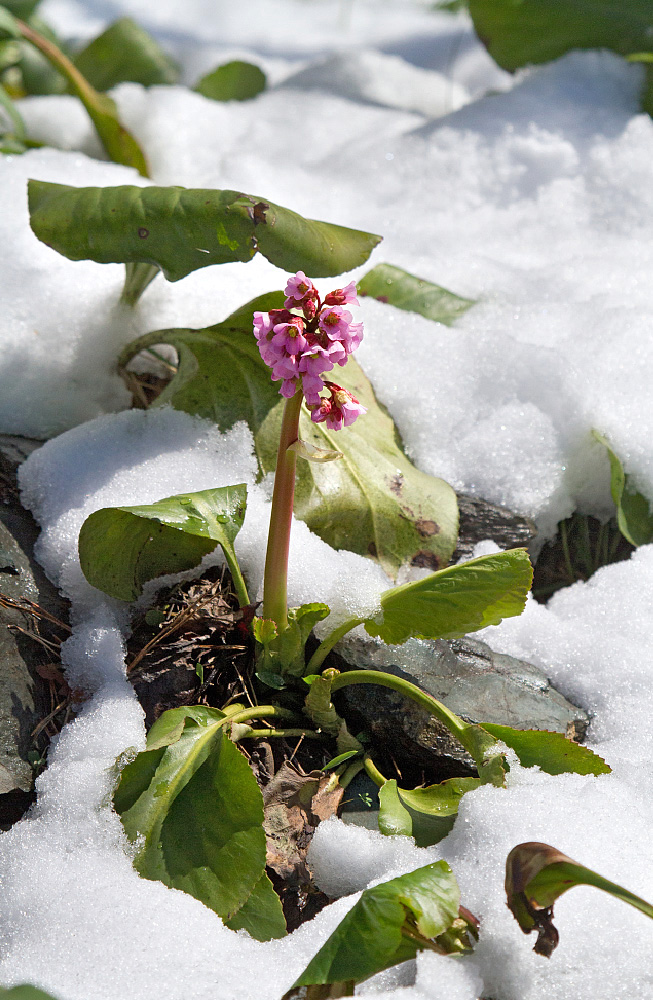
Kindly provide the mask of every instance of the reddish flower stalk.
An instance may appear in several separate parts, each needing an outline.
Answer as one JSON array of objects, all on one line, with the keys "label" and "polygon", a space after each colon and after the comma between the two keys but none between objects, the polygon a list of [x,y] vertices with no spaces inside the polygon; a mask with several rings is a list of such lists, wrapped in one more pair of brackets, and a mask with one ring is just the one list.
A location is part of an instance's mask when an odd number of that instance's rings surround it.
[{"label": "reddish flower stalk", "polygon": [[[254,313],[254,330],[262,360],[272,369],[272,380],[281,382],[280,394],[286,398],[278,452],[265,567],[263,616],[275,622],[279,631],[287,627],[287,567],[294,496],[296,452],[289,447],[297,440],[301,403],[304,398],[314,423],[325,421],[328,429],[336,431],[353,423],[366,409],[346,389],[322,377],[336,365],[345,366],[348,357],[359,345],[363,336],[363,326],[353,322],[352,314],[342,306],[358,303],[355,282],[329,293],[323,303],[316,288],[303,272],[299,272],[286,283],[284,309]],[[330,395],[323,397],[319,394],[326,388]]]}]

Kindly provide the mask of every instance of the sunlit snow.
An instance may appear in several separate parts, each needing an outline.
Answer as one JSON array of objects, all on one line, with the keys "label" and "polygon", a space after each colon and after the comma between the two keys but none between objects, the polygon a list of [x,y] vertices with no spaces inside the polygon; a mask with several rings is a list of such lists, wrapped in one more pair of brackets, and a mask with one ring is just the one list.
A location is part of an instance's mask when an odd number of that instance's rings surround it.
[{"label": "sunlit snow", "polygon": [[[359,357],[417,465],[462,489],[534,517],[544,535],[576,508],[602,516],[611,511],[606,452],[590,438],[592,427],[607,435],[642,492],[653,501],[652,301],[653,121],[638,112],[641,70],[608,53],[573,53],[555,63],[509,77],[492,64],[463,16],[440,15],[411,0],[161,0],[45,0],[39,13],[65,36],[83,41],[123,13],[135,17],[181,60],[187,85],[225,58],[248,57],[265,68],[273,85],[251,103],[216,104],[185,88],[121,85],[114,94],[122,116],[147,151],[155,183],[241,189],[314,217],[383,234],[371,262],[388,261],[479,302],[451,329],[366,298],[358,314],[367,331]],[[0,838],[0,982],[33,982],[68,1000],[278,1000],[355,899],[343,898],[284,941],[262,944],[225,929],[217,916],[190,897],[136,876],[119,821],[108,805],[115,757],[128,746],[144,746],[143,714],[123,673],[126,611],[84,582],[75,542],[83,518],[102,505],[148,502],[176,492],[247,481],[250,511],[236,548],[255,594],[262,577],[268,497],[256,480],[251,436],[242,424],[222,436],[212,424],[169,411],[125,411],[130,399],[114,367],[121,346],[150,329],[213,324],[256,294],[283,286],[286,276],[264,260],[204,269],[173,285],[158,277],[132,312],[118,304],[123,268],[66,260],[36,240],[27,223],[26,180],[30,177],[78,185],[146,183],[127,168],[101,161],[92,127],[72,96],[28,98],[21,106],[32,138],[59,145],[0,159],[0,431],[50,439],[22,468],[23,496],[43,528],[37,555],[73,603],[74,633],[63,650],[70,680],[88,697],[51,749],[33,813]],[[463,902],[482,920],[481,939],[473,957],[458,961],[424,953],[413,968],[385,973],[359,990],[400,1000],[637,1000],[653,993],[653,928],[643,915],[592,889],[576,889],[555,904],[561,944],[550,960],[537,957],[505,906],[503,867],[508,850],[521,840],[545,841],[645,898],[653,899],[651,636],[653,632],[653,547],[647,546],[625,563],[615,564],[481,636],[495,648],[538,663],[562,692],[594,714],[589,742],[614,768],[610,776],[554,776],[514,767],[505,790],[486,786],[466,796],[452,834],[428,851],[332,820],[317,829],[311,859],[327,890],[341,896],[443,856],[461,884]],[[296,523],[289,586],[292,601],[327,600],[338,617],[372,611],[388,579],[370,560],[331,549]]]}]

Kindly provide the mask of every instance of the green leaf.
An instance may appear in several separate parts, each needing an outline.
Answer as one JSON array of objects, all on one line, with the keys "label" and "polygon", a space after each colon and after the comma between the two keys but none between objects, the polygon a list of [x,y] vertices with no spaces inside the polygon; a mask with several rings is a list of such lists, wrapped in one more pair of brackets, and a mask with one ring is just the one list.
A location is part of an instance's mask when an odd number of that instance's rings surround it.
[{"label": "green leaf", "polygon": [[[265,885],[260,885],[266,854],[262,795],[247,761],[222,731],[227,716],[196,706],[186,712],[181,734],[166,746],[144,751],[123,769],[113,800],[129,839],[138,845],[134,863],[141,876],[190,893],[226,920],[232,920],[253,894],[264,904],[260,926],[251,905],[242,916],[243,924],[258,939],[266,939],[273,916]],[[179,713],[178,709],[172,722],[163,722],[157,742],[161,743],[161,730],[166,729],[169,736],[177,736]]]},{"label": "green leaf", "polygon": [[330,760],[322,766],[322,770],[325,771],[336,767],[353,757],[358,755],[361,751],[358,749],[351,750],[348,750],[338,755]]},{"label": "green leaf", "polygon": [[0,987],[0,996],[5,997],[9,1000],[56,1000],[53,996],[32,985],[26,984],[22,984],[9,988]]},{"label": "green leaf", "polygon": [[130,601],[139,596],[145,583],[163,574],[180,572],[194,567],[219,544],[223,550],[243,605],[248,602],[233,548],[233,542],[244,521],[247,492],[246,484],[240,484],[168,497],[149,505],[104,508],[90,515],[82,526],[79,538],[80,564],[89,583],[106,593],[121,600]]},{"label": "green leaf", "polygon": [[[302,463],[297,468],[294,513],[335,549],[348,549],[362,555],[375,557],[391,577],[405,564],[436,568],[447,564],[455,546],[458,527],[458,512],[455,492],[448,484],[415,468],[400,448],[395,424],[377,401],[370,383],[357,363],[351,357],[346,366],[337,373],[338,382],[366,407],[368,412],[353,425],[338,432],[329,431],[324,423],[314,424],[306,412],[300,418],[299,436],[309,446],[343,453],[343,460],[326,464]],[[274,470],[283,408],[281,401],[268,415],[255,436],[260,463],[265,473]]]},{"label": "green leaf", "polygon": [[553,60],[573,49],[606,48],[625,56],[650,48],[652,19],[650,0],[470,0],[469,6],[476,31],[491,55],[500,66],[511,71],[525,65]]},{"label": "green leaf", "polygon": [[[439,861],[365,891],[297,980],[294,986],[331,983],[352,980],[359,982],[385,969],[414,957],[421,948],[441,944],[446,954],[446,944],[437,940],[450,930],[459,917],[459,888],[447,862]],[[447,950],[466,950],[469,944],[461,943],[458,948],[452,947]]]},{"label": "green leaf", "polygon": [[157,84],[173,84],[179,79],[179,67],[175,62],[142,27],[129,17],[123,17],[116,21],[83,49],[74,59],[75,65],[93,87],[100,91],[107,91],[123,81],[132,81],[147,87]]},{"label": "green leaf", "polygon": [[596,887],[631,905],[653,919],[653,906],[644,900],[593,871],[582,866],[550,845],[534,842],[519,844],[509,854],[506,863],[506,886],[507,903],[525,934],[537,929],[538,938],[533,950],[537,953],[549,957],[557,945],[559,937],[558,932],[552,922],[554,903],[560,895],[577,885],[587,885]]},{"label": "green leaf", "polygon": [[156,344],[170,344],[178,353],[178,372],[152,405],[157,406],[171,405],[176,409],[212,419],[222,431],[227,430],[240,420],[245,420],[254,432],[259,428],[268,413],[279,401],[278,386],[271,381],[269,369],[262,362],[253,333],[252,316],[254,311],[266,311],[283,306],[284,296],[282,292],[275,292],[257,297],[220,324],[198,330],[180,328],[156,331],[134,341],[124,350],[118,363],[122,368],[140,351]]},{"label": "green leaf", "polygon": [[384,591],[380,600],[383,614],[382,621],[367,618],[364,623],[368,634],[378,636],[387,644],[401,644],[411,637],[431,639],[436,638],[457,638],[491,625],[496,625],[504,618],[521,614],[532,582],[532,569],[526,550],[520,548],[481,557],[438,571],[421,580]]},{"label": "green leaf", "polygon": [[590,774],[597,775],[611,772],[609,765],[597,754],[590,749],[566,738],[563,733],[535,730],[519,730],[506,726],[482,722],[480,724],[483,729],[515,751],[523,767],[539,766],[545,772],[553,775],[565,773]]},{"label": "green leaf", "polygon": [[313,627],[329,615],[329,607],[322,603],[310,603],[288,610],[288,626],[277,634],[276,627],[273,633],[267,624],[256,627],[255,635],[262,647],[257,663],[258,673],[278,675],[282,677],[303,675],[305,667],[305,646]]},{"label": "green leaf", "polygon": [[22,38],[20,28],[15,18],[5,4],[0,7],[0,40],[17,39]]},{"label": "green leaf", "polygon": [[460,297],[437,285],[416,276],[402,269],[386,263],[377,264],[358,281],[358,294],[362,296],[371,296],[379,301],[387,303],[403,310],[415,312],[427,318],[450,326],[476,302]]},{"label": "green leaf", "polygon": [[[4,87],[0,83],[0,136],[4,139],[12,139],[20,143],[24,141],[26,137],[24,122],[13,100],[12,101]],[[2,116],[3,111],[11,125],[9,128],[3,129]]]},{"label": "green leaf", "polygon": [[617,521],[619,529],[626,539],[635,547],[653,542],[653,514],[648,500],[634,488],[632,478],[626,474],[622,462],[613,450],[605,436],[593,429],[592,433],[595,439],[606,448],[610,464],[611,480],[611,495],[617,511]]},{"label": "green leaf", "polygon": [[411,790],[399,788],[394,779],[387,781],[379,791],[379,830],[386,835],[402,834],[414,837],[417,846],[424,847],[436,844],[448,834],[454,825],[460,800],[465,793],[480,786],[482,779],[470,777],[466,778],[452,778],[431,786]]},{"label": "green leaf", "polygon": [[265,941],[281,938],[287,935],[287,927],[282,905],[268,876],[264,871],[247,900],[232,918],[224,922],[232,930],[244,929],[255,939]]},{"label": "green leaf", "polygon": [[245,101],[253,98],[266,88],[266,76],[258,66],[244,61],[236,60],[222,65],[200,79],[193,89],[204,96],[217,101]]},{"label": "green leaf", "polygon": [[[34,45],[48,61],[65,79],[72,93],[78,96],[92,120],[101,141],[110,159],[117,163],[133,167],[143,176],[148,177],[148,165],[142,150],[134,138],[120,122],[115,102],[110,98],[97,92],[88,82],[73,63],[50,38],[27,23],[20,22],[20,32],[23,38]],[[82,223],[78,217],[77,224]]]},{"label": "green leaf", "polygon": [[168,280],[177,281],[198,268],[227,262],[251,260],[257,250],[275,265],[291,272],[303,269],[313,277],[337,275],[364,262],[381,238],[371,234],[305,218],[291,211],[240,192],[169,187],[137,187],[77,188],[40,181],[29,181],[30,222],[37,237],[71,260],[91,259],[100,263],[145,262],[161,268]]},{"label": "green leaf", "polygon": [[39,4],[40,0],[3,0],[2,7],[10,12],[15,17],[25,20],[32,16],[36,8]]},{"label": "green leaf", "polygon": [[[339,432],[329,432],[323,424],[314,424],[306,412],[300,417],[300,437],[306,448],[343,454],[341,461],[325,463],[299,463],[296,479],[294,513],[331,546],[375,557],[391,576],[406,562],[435,568],[448,562],[457,539],[458,517],[456,494],[448,484],[415,468],[401,450],[395,425],[376,399],[371,386],[358,364],[350,358],[346,367],[338,372],[338,379],[369,409],[364,418]],[[123,368],[139,351],[162,342],[174,346],[179,356],[179,370],[153,405],[167,405],[214,420],[223,431],[245,419],[254,433],[258,460],[263,474],[274,471],[284,403],[261,358],[252,331],[252,313],[283,307],[284,293],[276,292],[261,296],[242,307],[223,323],[200,330],[178,329],[155,331],[129,344],[118,361]]]}]

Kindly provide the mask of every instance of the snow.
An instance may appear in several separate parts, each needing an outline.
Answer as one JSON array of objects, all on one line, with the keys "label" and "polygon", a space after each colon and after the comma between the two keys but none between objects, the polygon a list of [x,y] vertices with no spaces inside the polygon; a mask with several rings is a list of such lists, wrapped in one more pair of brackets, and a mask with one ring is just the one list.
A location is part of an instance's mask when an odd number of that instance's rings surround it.
[{"label": "snow", "polygon": [[[150,329],[214,324],[255,294],[283,286],[286,276],[264,260],[204,269],[173,285],[158,277],[133,312],[119,305],[122,268],[67,261],[37,241],[28,227],[25,188],[27,177],[80,185],[147,184],[129,169],[102,161],[91,126],[73,97],[28,98],[21,106],[32,138],[60,145],[0,159],[0,331],[0,431],[50,439],[21,469],[24,497],[42,527],[37,556],[73,604],[74,633],[63,649],[68,678],[84,699],[77,717],[53,744],[32,814],[0,838],[0,982],[34,982],[65,1000],[275,999],[282,995],[365,886],[444,856],[459,878],[463,901],[483,922],[475,955],[460,962],[425,953],[413,965],[378,976],[360,991],[403,1000],[568,1000],[585,997],[650,998],[653,936],[644,916],[596,890],[575,889],[555,905],[561,944],[549,962],[535,955],[505,906],[502,886],[505,855],[520,840],[543,840],[646,898],[653,899],[650,648],[653,620],[653,546],[557,594],[545,608],[530,600],[523,615],[481,635],[495,648],[541,665],[558,688],[593,714],[591,745],[611,763],[613,773],[595,778],[511,768],[507,790],[484,787],[465,797],[454,831],[433,850],[332,821],[319,827],[310,854],[319,882],[342,899],[284,941],[262,945],[230,931],[196,900],[135,875],[120,824],[108,805],[117,754],[144,745],[143,715],[124,676],[125,607],[90,588],[80,571],[75,542],[83,518],[101,506],[149,502],[166,495],[243,481],[249,485],[249,515],[235,546],[254,596],[260,591],[269,496],[256,481],[251,436],[242,424],[222,434],[211,424],[170,410],[128,411],[129,397],[114,367],[121,346]],[[641,70],[608,53],[577,53],[512,78],[492,65],[464,17],[438,14],[411,0],[189,0],[184,4],[138,0],[45,0],[40,14],[65,36],[83,42],[121,14],[135,17],[181,60],[187,85],[228,57],[249,57],[269,72],[271,88],[246,104],[216,104],[185,88],[123,85],[113,93],[122,116],[147,151],[155,183],[242,189],[319,218],[384,234],[371,263],[386,260],[479,302],[451,329],[365,298],[361,310],[367,335],[358,355],[418,467],[536,519],[543,537],[576,508],[603,517],[611,511],[605,450],[590,438],[593,427],[606,434],[641,491],[653,501],[651,241],[653,122],[637,112]],[[371,561],[331,549],[298,523],[294,524],[289,589],[292,602],[327,600],[336,620],[374,610],[388,579]]]}]

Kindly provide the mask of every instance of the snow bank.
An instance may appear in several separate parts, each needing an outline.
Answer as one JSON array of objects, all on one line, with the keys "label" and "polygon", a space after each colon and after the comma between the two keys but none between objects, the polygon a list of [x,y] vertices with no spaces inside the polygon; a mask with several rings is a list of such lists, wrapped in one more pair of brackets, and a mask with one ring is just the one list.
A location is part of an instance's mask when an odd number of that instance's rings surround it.
[{"label": "snow bank", "polygon": [[[237,6],[194,1],[184,5],[116,0],[109,13],[137,16],[182,58],[188,81],[226,52],[245,49],[273,71],[273,87],[249,104],[216,105],[182,88],[119,87],[115,95],[122,114],[147,149],[157,183],[241,188],[316,217],[385,234],[373,261],[387,260],[479,301],[452,330],[365,299],[362,361],[419,467],[536,518],[545,533],[576,507],[601,515],[610,510],[605,453],[589,439],[592,426],[607,434],[642,491],[653,500],[651,256],[653,122],[637,113],[641,71],[606,53],[575,54],[512,80],[492,66],[465,23],[405,2],[250,0]],[[347,896],[285,941],[262,945],[233,933],[194,899],[137,878],[117,819],[108,806],[115,755],[144,741],[142,714],[124,677],[121,638],[128,626],[125,610],[84,583],[76,555],[76,535],[86,514],[108,504],[146,502],[171,493],[245,481],[250,491],[248,518],[235,546],[255,592],[261,576],[268,498],[256,483],[249,433],[239,425],[227,433],[173,411],[118,413],[129,401],[112,365],[121,345],[148,329],[213,324],[255,294],[283,285],[284,276],[264,260],[203,270],[172,286],[158,278],[132,313],[117,306],[122,268],[66,261],[35,240],[28,227],[24,191],[27,176],[74,184],[143,183],[131,171],[88,157],[98,153],[90,128],[70,97],[26,101],[25,116],[34,137],[60,135],[68,151],[40,150],[0,160],[0,232],[1,430],[55,438],[29,460],[21,474],[26,498],[43,527],[38,556],[75,604],[76,631],[63,650],[70,678],[88,694],[78,717],[53,745],[34,813],[0,838],[0,979],[7,984],[31,979],[66,1000],[278,999],[354,900]],[[459,963],[428,954],[362,988],[398,1000],[560,1000],[651,996],[652,932],[644,916],[593,890],[576,889],[555,905],[562,942],[550,962],[536,956],[503,904],[504,857],[519,840],[544,840],[647,898],[652,899],[649,638],[653,630],[653,547],[645,547],[628,562],[609,567],[483,636],[496,648],[540,663],[562,691],[595,713],[591,737],[614,771],[600,778],[546,775],[513,767],[507,789],[483,788],[465,798],[453,833],[429,852],[333,821],[320,827],[311,854],[318,876],[338,895],[442,856],[454,866],[466,904],[482,919],[482,939],[473,957]],[[339,616],[373,603],[388,581],[370,562],[334,551],[296,525],[289,587],[294,602],[326,598]],[[69,36],[87,37],[105,24],[105,6],[79,0],[46,0],[41,12]]]}]

